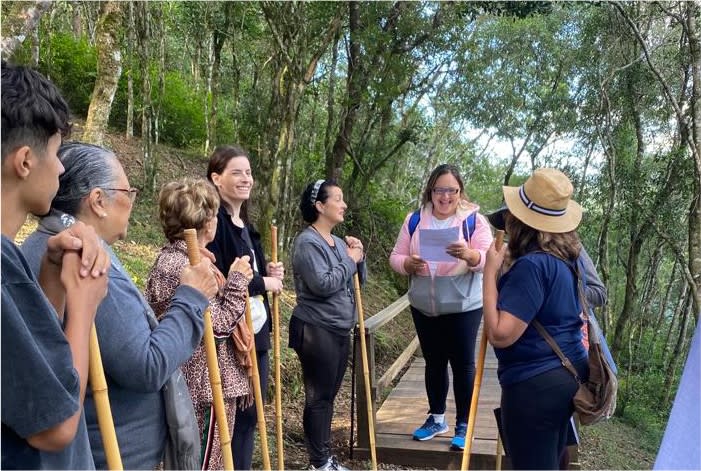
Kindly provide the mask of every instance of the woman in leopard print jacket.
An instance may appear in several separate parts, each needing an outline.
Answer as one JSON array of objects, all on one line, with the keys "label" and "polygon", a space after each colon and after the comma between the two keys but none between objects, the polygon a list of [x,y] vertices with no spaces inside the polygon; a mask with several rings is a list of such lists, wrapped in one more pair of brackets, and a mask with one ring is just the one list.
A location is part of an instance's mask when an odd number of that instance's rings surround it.
[{"label": "woman in leopard print jacket", "polygon": [[[196,228],[202,255],[214,258],[204,247],[212,240],[216,232],[219,197],[215,188],[207,180],[187,178],[168,184],[162,188],[159,198],[161,224],[169,242],[162,248],[148,277],[145,296],[159,319],[166,311],[179,280],[182,269],[189,264],[183,232],[187,228]],[[209,300],[229,429],[232,434],[237,404],[243,407],[250,403],[250,389],[247,369],[244,363],[246,355],[236,349],[233,339],[234,332],[244,327],[245,298],[252,273],[247,256],[233,261],[227,279],[212,265],[220,282],[219,294]],[[203,445],[201,469],[222,469],[223,465],[212,401],[212,395],[204,349],[201,343],[191,358],[181,367],[191,394]]]}]

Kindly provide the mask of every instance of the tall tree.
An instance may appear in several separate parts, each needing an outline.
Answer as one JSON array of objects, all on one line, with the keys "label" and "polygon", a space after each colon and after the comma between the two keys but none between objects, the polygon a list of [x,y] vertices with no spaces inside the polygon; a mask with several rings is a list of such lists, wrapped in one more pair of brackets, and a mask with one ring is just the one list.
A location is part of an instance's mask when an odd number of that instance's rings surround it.
[{"label": "tall tree", "polygon": [[[263,129],[264,143],[260,148],[259,161],[259,181],[268,182],[266,186],[258,188],[268,196],[259,200],[259,218],[266,223],[261,225],[262,232],[267,241],[269,234],[268,224],[276,219],[285,170],[294,153],[296,124],[299,112],[307,86],[311,83],[316,73],[319,62],[331,44],[342,25],[340,4],[304,3],[285,3],[263,2],[261,7],[272,38],[275,52],[271,62],[271,96],[267,110],[266,123]],[[279,229],[281,239],[285,239],[287,230],[284,226]]]},{"label": "tall tree", "polygon": [[97,65],[97,75],[87,116],[83,137],[85,141],[98,145],[102,145],[113,101],[118,85],[122,70],[119,37],[123,16],[122,7],[123,3],[118,1],[102,2],[100,16],[97,24],[96,35]]}]

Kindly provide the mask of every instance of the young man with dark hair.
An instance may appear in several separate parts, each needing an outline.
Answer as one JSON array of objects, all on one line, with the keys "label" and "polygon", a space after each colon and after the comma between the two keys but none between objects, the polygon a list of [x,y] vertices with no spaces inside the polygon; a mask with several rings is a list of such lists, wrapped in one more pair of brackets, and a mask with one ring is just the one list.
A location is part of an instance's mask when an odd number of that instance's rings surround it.
[{"label": "young man with dark hair", "polygon": [[3,64],[1,72],[2,117],[1,154],[1,220],[2,236],[1,259],[2,314],[1,337],[1,444],[3,469],[94,469],[82,407],[88,376],[89,336],[97,307],[106,293],[109,259],[93,229],[83,224],[77,224],[49,239],[49,246],[38,277],[34,276],[14,241],[28,214],[41,215],[47,213],[58,186],[58,178],[64,169],[56,154],[63,137],[70,129],[68,106],[55,86],[40,74],[26,67]]}]

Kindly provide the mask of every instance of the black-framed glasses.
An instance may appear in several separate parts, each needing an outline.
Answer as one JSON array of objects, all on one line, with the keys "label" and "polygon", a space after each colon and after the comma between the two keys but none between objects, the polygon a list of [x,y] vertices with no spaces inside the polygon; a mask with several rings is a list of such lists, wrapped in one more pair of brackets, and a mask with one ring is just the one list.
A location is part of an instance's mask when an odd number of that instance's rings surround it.
[{"label": "black-framed glasses", "polygon": [[132,187],[127,189],[115,188],[103,188],[104,190],[111,191],[117,191],[126,193],[126,194],[132,203],[134,202],[139,191],[139,189],[137,188]]},{"label": "black-framed glasses", "polygon": [[436,187],[432,189],[433,194],[440,195],[453,195],[457,194],[460,190],[459,188],[448,188]]}]

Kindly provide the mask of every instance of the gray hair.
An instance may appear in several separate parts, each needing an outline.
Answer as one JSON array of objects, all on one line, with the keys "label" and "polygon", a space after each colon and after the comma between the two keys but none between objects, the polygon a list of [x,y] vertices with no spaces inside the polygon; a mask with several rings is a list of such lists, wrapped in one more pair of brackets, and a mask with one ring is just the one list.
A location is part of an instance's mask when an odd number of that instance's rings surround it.
[{"label": "gray hair", "polygon": [[107,188],[112,187],[116,176],[111,162],[117,159],[114,153],[107,149],[90,144],[78,142],[69,142],[62,145],[58,151],[58,156],[66,171],[59,178],[59,189],[52,202],[52,208],[74,216],[79,212],[82,200],[95,188]]}]

